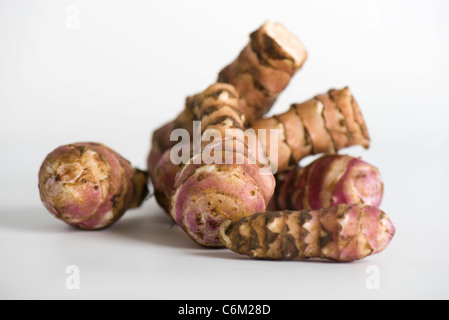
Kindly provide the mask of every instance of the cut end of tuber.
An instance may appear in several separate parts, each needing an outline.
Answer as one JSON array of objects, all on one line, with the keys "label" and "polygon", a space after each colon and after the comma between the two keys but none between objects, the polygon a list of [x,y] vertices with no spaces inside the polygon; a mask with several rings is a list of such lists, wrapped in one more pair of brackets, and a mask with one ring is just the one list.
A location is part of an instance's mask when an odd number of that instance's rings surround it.
[{"label": "cut end of tuber", "polygon": [[[292,62],[292,66],[296,69],[300,68],[307,58],[307,53],[305,48],[301,41],[280,23],[270,22],[272,21],[267,21],[262,28],[267,37],[272,40],[275,44],[276,48],[271,48],[272,52],[275,49],[281,51],[277,54],[286,58],[289,57]],[[270,45],[273,47],[273,44]]]}]

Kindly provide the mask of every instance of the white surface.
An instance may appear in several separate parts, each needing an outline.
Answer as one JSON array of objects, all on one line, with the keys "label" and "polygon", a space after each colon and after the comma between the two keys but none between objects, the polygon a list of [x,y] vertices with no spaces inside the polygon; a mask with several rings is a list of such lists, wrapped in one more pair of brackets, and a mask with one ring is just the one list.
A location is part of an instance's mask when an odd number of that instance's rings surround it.
[{"label": "white surface", "polygon": [[[0,298],[264,298],[449,298],[447,235],[449,211],[446,203],[449,155],[449,131],[446,124],[449,118],[449,5],[447,1],[196,1],[0,1]],[[356,148],[347,151],[376,165],[382,172],[386,185],[383,208],[394,221],[398,233],[390,247],[382,254],[351,264],[251,261],[225,250],[205,250],[191,243],[177,227],[170,228],[170,221],[152,200],[139,210],[129,213],[111,229],[100,232],[82,232],[73,230],[51,217],[40,204],[37,188],[37,171],[45,155],[59,145],[77,141],[101,141],[143,168],[149,147],[150,132],[162,123],[174,117],[181,108],[186,95],[200,91],[214,80],[218,71],[235,57],[247,41],[247,34],[269,18],[283,23],[303,41],[309,53],[308,61],[272,110],[279,113],[293,102],[299,102],[333,87],[350,86],[359,101],[373,140],[372,148],[367,151]],[[68,265],[78,265],[81,273],[81,290],[67,291],[65,270]],[[368,290],[366,268],[371,265],[379,266],[381,290]],[[72,4],[80,11],[80,30],[66,28],[66,8]]]}]

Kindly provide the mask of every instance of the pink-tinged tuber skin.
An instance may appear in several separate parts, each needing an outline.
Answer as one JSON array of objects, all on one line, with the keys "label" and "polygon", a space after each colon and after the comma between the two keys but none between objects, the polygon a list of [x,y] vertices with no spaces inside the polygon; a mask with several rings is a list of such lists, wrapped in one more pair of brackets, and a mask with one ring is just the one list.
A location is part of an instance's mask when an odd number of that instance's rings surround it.
[{"label": "pink-tinged tuber skin", "polygon": [[[357,145],[369,148],[370,140],[366,126],[358,105],[348,87],[338,90],[333,89],[324,94],[319,95],[303,103],[292,105],[289,111],[282,114],[267,118],[258,120],[252,123],[252,128],[257,131],[262,128],[267,131],[266,139],[260,139],[272,163],[278,168],[278,172],[288,171],[296,167],[299,161],[308,156],[321,153],[334,154],[341,149]],[[278,140],[279,150],[277,159],[269,155],[270,129],[278,129]]]},{"label": "pink-tinged tuber skin", "polygon": [[359,204],[353,205],[341,204],[326,209],[314,210],[269,212],[256,214],[242,219],[236,222],[228,220],[223,223],[220,230],[220,238],[225,246],[235,252],[257,259],[284,260],[301,260],[313,258],[326,259],[342,262],[349,262],[362,259],[368,256],[376,254],[384,250],[395,235],[395,229],[391,221],[384,212],[375,207]]},{"label": "pink-tinged tuber skin", "polygon": [[328,155],[320,158],[305,168],[297,168],[289,172],[277,175],[277,185],[275,195],[269,205],[269,210],[317,210],[323,208],[327,208],[339,204],[355,204],[360,203],[377,207],[381,205],[383,194],[383,184],[381,176],[377,168],[365,162],[358,158],[354,158],[346,155]]},{"label": "pink-tinged tuber skin", "polygon": [[[289,172],[296,170],[298,162],[307,156],[322,153],[333,154],[344,148],[356,145],[360,145],[366,148],[370,146],[370,140],[366,126],[358,105],[348,87],[338,90],[333,89],[324,94],[319,95],[303,103],[292,105],[289,111],[275,116],[254,121],[251,129],[255,130],[262,150],[265,150],[271,164],[280,173],[276,176],[281,177],[283,172]],[[156,191],[156,195],[159,203],[167,212],[169,199],[173,187],[170,183],[175,180],[166,178],[169,172],[173,177],[179,169],[166,161],[161,161],[152,167],[154,168],[150,173]],[[278,150],[277,157],[270,156],[270,131],[277,128],[278,136]],[[197,95],[189,98],[192,113],[198,100],[201,95]],[[233,112],[241,112],[241,105],[234,107]],[[157,132],[157,134],[164,132],[171,126],[167,126]],[[264,137],[258,135],[260,129],[267,133]],[[192,120],[200,120],[199,116],[193,116]],[[159,149],[155,148],[151,153],[150,157]],[[368,204],[376,205],[376,202],[364,202]],[[293,207],[293,209],[302,209],[303,207]],[[304,208],[310,209],[315,208],[309,206]],[[223,115],[227,115],[226,111],[222,111]],[[243,124],[246,118],[242,117]],[[159,175],[154,172],[158,169]],[[159,173],[164,171],[164,176]],[[149,161],[149,166],[153,165]]]},{"label": "pink-tinged tuber skin", "polygon": [[[182,169],[176,177],[170,204],[170,213],[173,218],[192,240],[201,245],[212,247],[222,247],[219,237],[219,228],[222,222],[227,219],[235,220],[265,210],[274,192],[275,180],[268,166],[264,167],[257,160],[242,140],[237,140],[230,143],[222,143],[219,149],[213,148],[218,143],[227,142],[224,137],[223,141],[214,141],[203,145],[201,154],[195,155]],[[195,101],[193,110],[197,118],[201,120],[203,130],[217,130],[223,138],[227,129],[237,132],[243,132],[244,116],[239,110],[239,97],[234,87],[228,84],[222,84],[218,83],[211,86],[195,97]],[[231,165],[225,161],[227,157],[233,160]],[[210,161],[219,159],[223,164]],[[194,161],[201,156],[201,161]]]},{"label": "pink-tinged tuber skin", "polygon": [[176,176],[183,166],[183,164],[177,165],[172,162],[170,158],[170,150],[167,150],[162,156],[159,161],[154,167],[152,171],[152,179],[154,190],[154,194],[159,205],[164,209],[166,213],[169,213],[170,199],[174,185],[176,180]]},{"label": "pink-tinged tuber skin", "polygon": [[[301,42],[291,33],[279,23],[267,22],[251,34],[249,42],[237,58],[220,72],[217,82],[232,84],[236,89],[239,95],[239,111],[245,115],[242,119],[246,126],[250,122],[261,117],[268,112],[281,92],[287,86],[294,75],[302,66],[307,58],[307,53]],[[174,120],[158,129],[153,133],[151,149],[148,159],[148,172],[154,186],[162,186],[162,190],[155,187],[157,202],[168,212],[167,204],[169,200],[167,195],[173,186],[163,186],[168,182],[160,181],[161,173],[154,172],[162,166],[161,157],[177,143],[169,141],[172,130],[180,128],[185,129],[192,134],[193,128],[193,121],[198,119],[193,110],[198,95],[187,98],[184,110]],[[173,171],[162,168],[164,172]]]},{"label": "pink-tinged tuber skin", "polygon": [[59,219],[74,227],[89,230],[103,229],[113,224],[129,209],[139,207],[148,194],[146,173],[131,167],[130,163],[114,151],[101,144],[95,143],[77,143],[59,147],[47,156],[42,165],[39,172],[39,188],[41,200],[50,213]]},{"label": "pink-tinged tuber skin", "polygon": [[151,151],[148,157],[147,163],[150,176],[154,170],[157,164],[160,160],[165,152],[173,147],[174,143],[170,139],[171,132],[177,128],[177,124],[173,121],[166,124],[160,128],[154,131],[152,141]]}]

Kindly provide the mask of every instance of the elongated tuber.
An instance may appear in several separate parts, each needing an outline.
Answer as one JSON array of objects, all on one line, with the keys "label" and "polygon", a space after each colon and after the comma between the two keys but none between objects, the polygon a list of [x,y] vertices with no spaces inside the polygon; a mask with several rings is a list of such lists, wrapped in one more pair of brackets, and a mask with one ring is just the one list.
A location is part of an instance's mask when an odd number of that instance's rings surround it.
[{"label": "elongated tuber", "polygon": [[286,88],[294,74],[301,68],[307,58],[307,53],[302,43],[281,24],[268,21],[261,27],[250,35],[250,41],[240,54],[236,60],[221,71],[218,78],[218,82],[229,83],[235,87],[240,96],[240,103],[242,110],[247,116],[249,122],[259,119],[267,113],[274,103],[281,92]]},{"label": "elongated tuber", "polygon": [[[331,89],[328,93],[319,95],[301,104],[293,104],[286,113],[253,122],[252,126],[253,130],[265,129],[267,136],[265,140],[261,138],[261,142],[267,151],[267,155],[280,172],[295,168],[299,161],[308,155],[324,153],[332,154],[344,148],[356,145],[360,145],[366,148],[370,146],[370,140],[366,126],[358,105],[348,87],[340,90]],[[279,150],[276,158],[269,155],[270,129],[278,129],[279,142],[278,140]]]},{"label": "elongated tuber", "polygon": [[[259,118],[267,112],[282,91],[286,87],[293,76],[301,67],[307,58],[306,50],[300,41],[284,27],[278,23],[273,23],[269,21],[251,34],[249,42],[237,58],[220,72],[217,82],[233,84],[239,95],[239,108],[244,116],[242,120],[246,123]],[[185,109],[174,120],[158,129],[153,133],[151,150],[148,159],[148,171],[154,185],[162,186],[165,184],[160,181],[161,171],[168,172],[160,166],[165,162],[161,159],[166,151],[172,148],[177,143],[170,141],[170,135],[173,130],[179,128],[186,129],[192,136],[193,122],[196,118],[193,110],[199,95],[186,98]],[[166,194],[170,192],[172,186],[166,186],[163,190],[156,188],[156,198],[159,204],[168,212],[168,198]],[[156,168],[160,168],[158,173]]]},{"label": "elongated tuber", "polygon": [[[334,153],[343,148],[358,145],[368,147],[370,142],[366,126],[358,106],[349,89],[345,88],[340,90],[330,90],[327,94],[322,94],[301,104],[294,104],[286,113],[255,121],[252,127],[255,131],[261,147],[268,157],[273,168],[282,173],[297,167],[298,162],[307,156],[319,153]],[[180,168],[170,163],[168,158],[169,150],[166,155],[154,166],[152,180],[156,190],[156,195],[161,206],[168,212],[168,205],[173,187],[174,177]],[[277,130],[278,136],[276,156],[270,154],[271,147],[270,143],[271,139],[270,134],[272,129]],[[202,98],[200,94],[191,98],[192,109],[194,109],[195,101]],[[232,112],[241,107],[237,104]],[[226,111],[221,110],[222,115],[227,115]],[[265,134],[261,135],[259,130],[263,130]]]},{"label": "elongated tuber", "polygon": [[[244,122],[243,115],[239,110],[239,97],[234,87],[227,84],[214,84],[196,97],[194,111],[197,118],[201,119],[203,131],[207,130],[215,130],[223,140],[204,144],[201,153],[194,156],[182,169],[176,177],[173,193],[171,197],[170,210],[171,215],[191,239],[204,246],[216,247],[222,246],[219,239],[219,227],[225,219],[235,220],[265,210],[274,192],[275,182],[273,175],[268,167],[263,167],[255,158],[242,140],[237,140],[226,144],[225,130],[242,131]],[[223,142],[218,150],[213,148],[215,144]],[[232,160],[230,165],[225,160],[230,158]]]},{"label": "elongated tuber", "polygon": [[[221,70],[216,83],[200,93],[187,98],[184,110],[173,120],[155,131],[152,140],[152,148],[148,158],[148,173],[133,168],[130,163],[114,151],[98,143],[78,143],[60,147],[47,156],[39,171],[39,189],[42,202],[55,217],[74,227],[91,230],[101,229],[112,225],[129,209],[139,207],[148,193],[146,182],[149,176],[153,182],[157,201],[192,240],[203,246],[214,247],[226,247],[236,252],[258,259],[286,260],[327,259],[343,262],[358,260],[383,251],[395,235],[395,228],[386,214],[379,209],[383,193],[383,185],[378,169],[360,159],[334,154],[343,148],[358,145],[368,148],[370,144],[369,134],[358,105],[349,89],[332,90],[299,104],[293,104],[286,113],[263,118],[307,58],[307,53],[301,42],[280,24],[268,21],[250,35],[249,42],[233,62]],[[315,154],[327,154],[303,169],[297,166],[303,158]],[[182,139],[180,143],[171,140],[172,133]]]},{"label": "elongated tuber", "polygon": [[130,163],[114,151],[101,144],[95,143],[78,143],[59,147],[47,156],[42,165],[39,172],[39,187],[41,199],[47,210],[57,218],[72,226],[90,230],[102,229],[113,224],[129,209],[140,206],[142,202],[148,194],[146,173],[131,167]]},{"label": "elongated tuber", "polygon": [[269,210],[317,210],[339,204],[354,204],[359,203],[379,207],[381,203],[383,195],[383,185],[381,176],[377,168],[365,162],[358,158],[354,158],[346,155],[328,155],[320,158],[304,168],[298,167],[288,173],[276,175],[277,182],[275,194],[270,203]]},{"label": "elongated tuber", "polygon": [[226,247],[238,253],[258,259],[287,260],[300,260],[312,258],[328,259],[343,262],[359,260],[382,251],[388,246],[395,233],[395,229],[391,221],[384,212],[375,207],[360,204],[354,205],[342,204],[325,209],[308,211],[287,211],[260,213],[242,219],[236,222],[228,220],[223,223],[220,229],[220,238]]}]

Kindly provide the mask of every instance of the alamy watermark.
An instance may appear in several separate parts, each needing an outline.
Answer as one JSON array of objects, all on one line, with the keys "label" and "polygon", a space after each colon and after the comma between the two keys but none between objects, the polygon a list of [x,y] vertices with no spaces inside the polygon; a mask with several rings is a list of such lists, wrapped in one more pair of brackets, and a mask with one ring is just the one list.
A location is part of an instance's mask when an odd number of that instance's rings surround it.
[{"label": "alamy watermark", "polygon": [[[194,121],[192,135],[187,129],[176,129],[171,133],[170,140],[174,142],[179,142],[170,150],[170,159],[173,164],[204,164],[208,165],[215,164],[219,165],[224,164],[254,164],[259,163],[265,166],[270,166],[271,173],[276,173],[278,169],[279,129],[269,129],[271,130],[259,129],[257,132],[252,129],[243,130],[239,129],[225,129],[224,137],[221,130],[215,129],[207,129],[203,132],[201,128],[201,121]],[[264,170],[261,174],[268,171]]]},{"label": "alamy watermark", "polygon": [[70,290],[79,290],[80,288],[80,270],[78,266],[74,265],[70,265],[68,266],[67,266],[65,271],[68,276],[67,276],[65,284],[67,289]]},{"label": "alamy watermark", "polygon": [[365,273],[369,275],[366,279],[365,284],[367,289],[370,290],[380,290],[380,268],[375,265],[371,265],[366,268]]},{"label": "alamy watermark", "polygon": [[76,5],[72,4],[72,5],[67,6],[65,10],[66,16],[65,25],[68,30],[79,30],[80,28],[80,9],[78,5]]},{"label": "alamy watermark", "polygon": [[371,5],[366,7],[366,14],[365,27],[369,30],[376,31],[380,29],[381,27],[381,10],[379,6],[378,6]]}]

